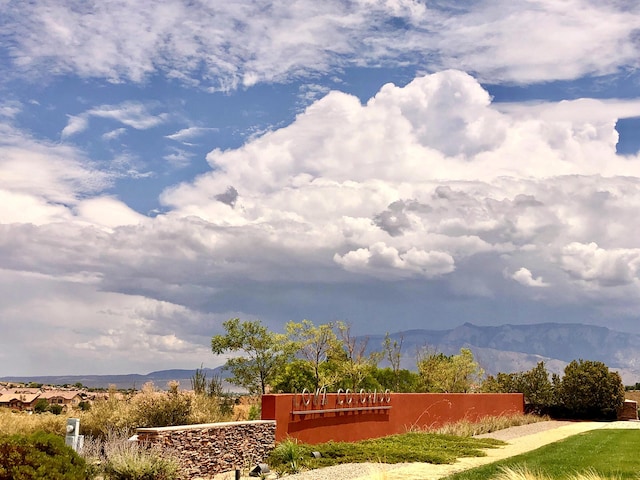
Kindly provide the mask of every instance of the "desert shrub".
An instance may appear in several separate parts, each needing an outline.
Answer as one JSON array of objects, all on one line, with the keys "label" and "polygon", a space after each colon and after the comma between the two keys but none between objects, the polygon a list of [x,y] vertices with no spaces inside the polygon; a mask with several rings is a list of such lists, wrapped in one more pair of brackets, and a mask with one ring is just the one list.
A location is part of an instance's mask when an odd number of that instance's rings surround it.
[{"label": "desert shrub", "polygon": [[113,391],[108,398],[94,401],[91,410],[80,412],[79,416],[81,425],[81,430],[84,435],[100,438],[105,438],[112,431],[126,431],[130,436],[134,431],[137,426],[136,421],[132,413],[132,409],[129,399],[121,399]]},{"label": "desert shrub", "polygon": [[137,442],[128,440],[126,434],[110,432],[98,449],[92,449],[97,455],[105,478],[113,480],[172,480],[179,477],[179,463],[171,452]]},{"label": "desert shrub", "polygon": [[145,384],[141,393],[133,397],[132,401],[133,413],[136,423],[138,427],[158,427],[180,425],[188,424],[191,411],[191,406],[192,396],[188,394],[179,392],[176,385],[172,385],[167,393],[154,390],[153,384]]},{"label": "desert shrub", "polygon": [[78,480],[87,478],[87,468],[85,460],[72,449],[66,446],[63,439],[55,435],[39,432],[27,436],[23,435],[16,435],[0,437],[0,480]]}]

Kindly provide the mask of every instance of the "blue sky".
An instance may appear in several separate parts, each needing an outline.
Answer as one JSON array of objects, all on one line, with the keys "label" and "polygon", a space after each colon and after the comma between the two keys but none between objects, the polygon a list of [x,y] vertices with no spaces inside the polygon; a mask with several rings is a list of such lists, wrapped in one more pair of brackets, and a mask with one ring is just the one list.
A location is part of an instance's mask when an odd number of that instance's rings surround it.
[{"label": "blue sky", "polygon": [[298,1],[109,0],[94,2],[67,0],[0,0],[0,349],[0,375],[140,373],[166,368],[214,367],[225,361],[210,354],[209,341],[227,318],[259,319],[278,332],[288,320],[347,321],[357,334],[392,332],[416,328],[447,329],[468,322],[483,325],[581,321],[639,334],[640,280],[640,79],[640,8],[635,2],[576,0],[413,1],[409,0]]}]

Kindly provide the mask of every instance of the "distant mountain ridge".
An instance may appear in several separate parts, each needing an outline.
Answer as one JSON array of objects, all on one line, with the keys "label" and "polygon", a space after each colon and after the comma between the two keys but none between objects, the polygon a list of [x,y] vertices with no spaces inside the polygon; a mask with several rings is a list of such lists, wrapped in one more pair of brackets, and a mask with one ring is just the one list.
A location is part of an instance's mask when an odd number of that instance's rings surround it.
[{"label": "distant mountain ridge", "polygon": [[[577,359],[600,361],[621,374],[626,385],[640,381],[640,335],[614,331],[605,327],[577,324],[546,323],[521,325],[479,326],[470,323],[466,323],[450,330],[412,330],[390,334],[391,338],[397,340],[403,337],[403,367],[414,368],[416,352],[423,347],[448,354],[457,353],[460,348],[469,348],[487,373],[494,374],[501,372],[507,373],[527,370],[535,366],[537,362],[544,361],[550,372],[561,373],[567,363]],[[370,348],[383,340],[384,336],[369,336]]]},{"label": "distant mountain ridge", "polygon": [[[615,331],[602,327],[580,324],[545,323],[521,325],[482,326],[466,323],[453,329],[443,330],[416,329],[390,334],[391,338],[397,340],[403,339],[402,356],[402,368],[416,369],[416,353],[424,348],[447,354],[456,354],[462,348],[469,348],[483,369],[489,374],[518,372],[531,369],[540,361],[544,361],[548,371],[561,374],[567,363],[579,359],[600,361],[620,373],[626,386],[640,382],[640,335]],[[32,382],[57,385],[81,383],[88,387],[105,388],[113,384],[118,388],[139,388],[145,383],[151,381],[159,388],[165,388],[168,381],[177,380],[184,389],[189,389],[195,370],[181,370],[177,369],[152,372],[146,375],[135,374],[123,375],[74,375],[58,376],[2,377],[0,381],[11,382]],[[368,349],[373,350],[380,349],[384,339],[384,335],[369,335]],[[218,367],[214,369],[203,369],[209,379],[216,375],[228,379],[229,373]],[[225,382],[225,388],[230,391],[240,391],[240,389]]]},{"label": "distant mountain ridge", "polygon": [[[79,383],[90,388],[107,388],[112,385],[119,389],[140,389],[146,382],[153,382],[157,388],[164,389],[169,381],[178,381],[183,389],[191,389],[191,381],[197,369],[171,369],[156,371],[146,374],[100,375],[73,375],[51,376],[20,376],[2,377],[0,381],[5,382],[39,383],[53,385],[72,385]],[[225,380],[229,375],[221,366],[213,369],[203,367],[202,371],[206,374],[207,380],[211,380],[215,375],[223,379],[223,387],[230,391],[241,391],[238,387],[231,385]]]}]

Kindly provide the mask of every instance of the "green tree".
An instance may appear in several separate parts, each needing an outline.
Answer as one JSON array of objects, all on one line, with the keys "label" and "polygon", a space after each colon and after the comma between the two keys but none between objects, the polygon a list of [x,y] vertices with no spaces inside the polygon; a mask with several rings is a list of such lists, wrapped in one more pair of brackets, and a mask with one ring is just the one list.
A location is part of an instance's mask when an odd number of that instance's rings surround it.
[{"label": "green tree", "polygon": [[549,375],[543,362],[538,362],[537,366],[526,372],[510,373],[498,373],[495,377],[491,376],[487,377],[482,385],[482,391],[486,392],[503,393],[522,393],[527,406],[527,412],[544,413],[554,404],[555,393],[554,392],[554,386],[549,377]]},{"label": "green tree", "polygon": [[390,367],[393,374],[393,382],[387,386],[394,391],[398,392],[402,391],[400,385],[401,379],[400,377],[402,353],[402,346],[405,338],[402,335],[399,340],[392,340],[389,333],[387,332],[384,339],[383,346],[383,350],[386,360],[389,361]]},{"label": "green tree", "polygon": [[[331,385],[334,380],[331,375],[324,375],[332,370],[321,367],[329,361],[329,358],[336,358],[336,353],[340,348],[340,342],[335,332],[335,324],[332,322],[315,326],[310,320],[302,320],[302,322],[289,322],[286,326],[286,334],[297,350],[297,355],[307,362],[312,370],[313,376],[313,384],[309,387],[304,387],[314,390],[318,388],[327,387]],[[297,365],[302,368],[302,363],[298,362]]]},{"label": "green tree", "polygon": [[459,354],[448,356],[441,353],[429,353],[419,358],[417,366],[421,381],[421,390],[426,392],[457,393],[464,393],[472,391],[476,386],[484,374],[483,370],[479,366],[475,360],[472,352],[468,349],[462,348]]},{"label": "green tree", "polygon": [[604,363],[597,361],[586,361],[581,359],[573,361],[565,367],[564,374],[561,380],[557,381],[557,400],[570,416],[583,419],[588,418],[615,418],[617,410],[624,403],[624,387],[620,375],[616,372],[610,372],[608,368]]},{"label": "green tree", "polygon": [[420,385],[420,377],[418,373],[404,368],[394,372],[390,366],[385,368],[379,368],[374,371],[373,375],[382,390],[389,389],[395,392],[403,393],[418,392]]},{"label": "green tree", "polygon": [[243,356],[233,357],[228,359],[225,366],[232,374],[230,382],[243,387],[253,394],[266,394],[266,388],[272,380],[279,369],[283,367],[293,355],[293,345],[282,335],[271,332],[258,321],[241,321],[237,317],[222,323],[227,334],[213,336],[211,343],[213,353],[218,355],[229,352],[242,352]]},{"label": "green tree", "polygon": [[330,364],[335,368],[334,372],[337,376],[336,387],[345,388],[349,388],[354,391],[363,388],[369,388],[379,386],[374,376],[375,371],[379,362],[383,356],[382,352],[376,351],[368,352],[368,337],[357,337],[352,334],[350,325],[337,321],[336,326],[338,333],[338,338],[341,343],[341,348],[336,351],[330,359]]},{"label": "green tree", "polygon": [[279,393],[285,393],[302,392],[304,388],[310,391],[314,391],[318,386],[317,380],[312,363],[304,359],[295,359],[287,364],[276,373],[271,385],[274,392]]},{"label": "green tree", "polygon": [[50,406],[48,401],[44,398],[40,398],[35,403],[33,408],[35,413],[43,413],[48,411]]}]

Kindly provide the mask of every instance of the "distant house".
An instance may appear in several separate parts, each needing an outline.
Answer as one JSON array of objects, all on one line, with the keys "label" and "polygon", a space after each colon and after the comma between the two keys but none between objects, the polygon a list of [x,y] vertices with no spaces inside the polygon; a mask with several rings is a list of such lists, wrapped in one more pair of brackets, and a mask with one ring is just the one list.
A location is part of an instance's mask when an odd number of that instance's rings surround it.
[{"label": "distant house", "polygon": [[41,393],[39,391],[36,393],[24,392],[19,389],[11,391],[4,391],[0,396],[0,407],[10,408],[14,410],[24,411],[28,411],[32,410]]},{"label": "distant house", "polygon": [[50,405],[61,405],[65,411],[71,408],[76,408],[83,399],[82,392],[70,390],[47,390],[41,393],[40,398],[46,399]]}]

